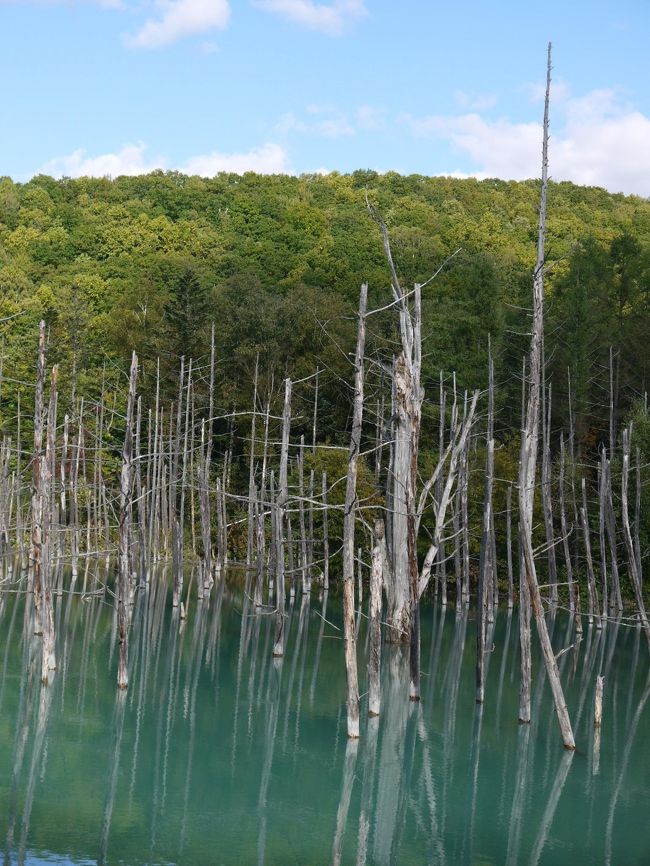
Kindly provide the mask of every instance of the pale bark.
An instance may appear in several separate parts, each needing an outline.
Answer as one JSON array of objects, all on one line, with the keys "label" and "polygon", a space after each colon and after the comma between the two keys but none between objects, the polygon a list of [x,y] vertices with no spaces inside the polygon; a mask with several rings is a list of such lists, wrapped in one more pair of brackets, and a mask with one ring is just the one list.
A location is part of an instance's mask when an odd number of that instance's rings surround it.
[{"label": "pale bark", "polygon": [[43,550],[43,517],[44,505],[42,485],[43,454],[44,410],[45,365],[45,349],[46,337],[45,322],[41,321],[39,331],[39,345],[37,367],[34,412],[34,441],[32,463],[32,519],[31,548],[32,558],[28,588],[33,591],[35,612],[34,634],[42,634],[41,615]]},{"label": "pale bark", "polygon": [[537,579],[532,540],[533,527],[532,522],[539,432],[540,394],[542,379],[543,312],[544,292],[546,205],[548,181],[548,118],[551,64],[551,48],[549,43],[542,154],[542,178],[540,196],[537,257],[533,281],[533,317],[530,356],[530,381],[526,409],[525,427],[522,432],[521,455],[519,477],[520,497],[520,516],[526,577],[538,634],[565,748],[575,749],[575,742],[557,665],[547,628],[541,596]]},{"label": "pale bark", "polygon": [[42,669],[41,680],[44,684],[48,683],[51,671],[56,669],[55,640],[55,630],[52,591],[52,513],[51,504],[55,466],[56,419],[57,397],[58,365],[52,368],[47,427],[46,453],[42,464],[41,478],[43,499],[45,506],[43,517],[43,547],[44,553],[42,565],[41,601],[42,647]]},{"label": "pale bark", "polygon": [[276,591],[276,620],[275,641],[272,654],[276,657],[284,656],[284,623],[285,589],[284,536],[284,531],[286,508],[288,497],[288,455],[291,415],[292,382],[288,377],[285,381],[285,392],[284,401],[278,494],[274,506],[274,548]]},{"label": "pale bark", "polygon": [[118,636],[119,650],[117,684],[119,688],[128,688],[128,667],[129,591],[131,579],[131,558],[130,553],[133,486],[133,418],[138,367],[138,360],[135,352],[133,352],[130,371],[120,482],[119,545],[119,570],[117,586],[118,621]]},{"label": "pale bark", "polygon": [[367,284],[362,284],[359,304],[357,344],[355,358],[354,394],[352,427],[349,451],[343,524],[343,613],[344,645],[347,687],[347,733],[349,738],[359,738],[359,699],[356,648],[354,595],[354,537],[357,502],[357,479],[363,419],[365,331],[365,320],[367,305]]},{"label": "pale bark", "polygon": [[640,622],[650,646],[650,624],[646,613],[642,590],[641,581],[630,526],[628,506],[628,487],[630,452],[630,431],[626,428],[623,432],[623,456],[621,490],[621,508],[623,529],[628,565],[628,570],[633,587]]},{"label": "pale bark", "polygon": [[376,520],[374,527],[375,542],[372,553],[372,561],[370,579],[369,619],[368,685],[369,689],[369,707],[368,711],[370,716],[378,716],[381,708],[380,679],[381,657],[381,621],[383,569],[385,559],[384,524],[382,520]]}]

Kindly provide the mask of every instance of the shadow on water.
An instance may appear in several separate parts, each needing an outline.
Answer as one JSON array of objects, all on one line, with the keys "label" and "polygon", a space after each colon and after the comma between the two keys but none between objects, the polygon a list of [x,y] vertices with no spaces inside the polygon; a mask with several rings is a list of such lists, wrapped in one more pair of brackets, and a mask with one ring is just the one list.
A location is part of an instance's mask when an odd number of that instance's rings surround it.
[{"label": "shadow on water", "polygon": [[[586,625],[583,640],[576,643],[572,622],[560,611],[547,616],[576,729],[578,752],[562,751],[543,665],[533,656],[532,724],[518,725],[519,650],[517,612],[500,610],[489,628],[485,703],[474,703],[474,618],[466,609],[423,606],[422,702],[408,701],[408,650],[404,646],[383,644],[381,717],[365,718],[367,697],[362,698],[361,740],[346,741],[340,600],[334,594],[295,595],[286,608],[286,656],[273,659],[274,615],[255,610],[248,593],[220,582],[206,599],[190,603],[187,620],[172,608],[164,581],[152,581],[138,592],[134,605],[128,691],[115,690],[115,615],[109,599],[65,596],[56,598],[59,669],[48,686],[40,685],[40,640],[33,635],[30,603],[24,596],[0,596],[0,836],[5,866],[48,863],[77,864],[315,864],[406,866],[428,862],[439,864],[639,864],[650,861],[650,840],[643,834],[650,795],[650,745],[646,738],[650,676],[641,633],[618,619],[601,630]],[[603,726],[594,732],[593,699],[596,676],[605,676]],[[360,671],[366,662],[366,620],[362,617],[358,642]]]}]

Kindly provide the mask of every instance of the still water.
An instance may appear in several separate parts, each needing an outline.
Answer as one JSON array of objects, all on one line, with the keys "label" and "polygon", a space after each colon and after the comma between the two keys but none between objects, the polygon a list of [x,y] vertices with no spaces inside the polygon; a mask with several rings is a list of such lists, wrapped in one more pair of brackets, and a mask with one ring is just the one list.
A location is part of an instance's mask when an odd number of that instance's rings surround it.
[{"label": "still water", "polygon": [[[0,595],[0,844],[5,864],[176,864],[186,866],[321,864],[517,864],[639,866],[650,863],[650,711],[647,646],[638,629],[610,622],[602,632],[586,627],[583,642],[558,658],[579,749],[574,755],[563,751],[548,690],[535,656],[531,726],[517,724],[519,663],[517,614],[499,610],[492,634],[485,705],[474,703],[474,616],[425,605],[422,620],[422,703],[407,701],[408,661],[404,648],[383,645],[381,717],[363,724],[361,742],[348,744],[345,734],[345,684],[338,598],[297,598],[288,611],[286,657],[272,660],[274,617],[254,614],[243,591],[235,586],[213,590],[209,603],[191,605],[186,623],[181,623],[164,590],[141,591],[136,604],[130,647],[130,686],[126,694],[115,689],[115,622],[110,600],[64,597],[56,601],[58,668],[50,687],[40,688],[39,643],[25,627],[25,598]],[[593,700],[596,675],[606,675],[601,746],[594,742]],[[556,653],[575,641],[567,617],[560,612],[549,621]],[[360,670],[364,667],[366,632],[362,618],[359,636]]]}]

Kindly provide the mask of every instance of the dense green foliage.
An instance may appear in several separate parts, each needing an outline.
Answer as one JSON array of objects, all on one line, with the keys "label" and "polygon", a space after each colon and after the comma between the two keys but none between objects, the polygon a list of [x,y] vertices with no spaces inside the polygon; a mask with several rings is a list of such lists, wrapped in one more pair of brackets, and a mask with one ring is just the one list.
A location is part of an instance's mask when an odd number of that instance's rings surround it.
[{"label": "dense green foliage", "polygon": [[[537,183],[448,179],[357,171],[353,175],[301,176],[220,175],[210,180],[157,171],[149,176],[56,181],[40,175],[24,185],[0,179],[0,310],[3,364],[3,429],[11,432],[18,390],[28,405],[34,358],[38,319],[44,317],[50,328],[50,361],[60,361],[64,404],[76,395],[96,396],[101,386],[111,396],[135,347],[144,366],[140,385],[145,401],[151,401],[157,357],[170,397],[179,355],[193,356],[198,377],[205,368],[211,323],[215,324],[218,365],[218,400],[223,409],[250,408],[254,362],[259,352],[263,392],[287,374],[301,378],[321,365],[329,371],[322,380],[320,428],[330,439],[345,431],[349,400],[340,380],[349,380],[348,353],[354,340],[353,315],[361,281],[369,282],[371,308],[390,300],[386,265],[378,229],[366,212],[365,194],[377,204],[389,227],[395,258],[405,285],[426,280],[453,252],[458,251],[424,291],[425,385],[434,400],[438,371],[455,371],[460,388],[485,384],[488,334],[497,360],[501,437],[506,441],[518,427],[519,370],[526,347],[527,314],[536,236]],[[622,411],[646,389],[650,327],[650,202],[564,183],[551,185],[549,199],[547,296],[547,355],[555,392],[556,426],[567,427],[567,368],[571,371],[578,436],[584,447],[593,448],[606,428],[609,349],[614,346],[617,410]],[[391,310],[374,319],[369,345],[386,358],[391,354],[396,320]]]},{"label": "dense green foliage", "polygon": [[[162,172],[134,178],[61,180],[40,176],[23,185],[0,178],[0,332],[2,364],[1,432],[16,433],[17,401],[22,400],[22,437],[29,435],[38,321],[44,317],[49,327],[48,363],[60,362],[60,411],[75,415],[75,401],[82,396],[91,405],[103,393],[105,405],[122,409],[129,356],[134,348],[142,361],[138,387],[145,407],[153,404],[157,368],[160,363],[162,398],[174,400],[180,356],[192,357],[197,410],[204,413],[211,328],[215,328],[217,367],[215,433],[224,445],[234,443],[233,488],[246,490],[249,440],[249,414],[232,422],[232,410],[251,410],[255,364],[259,358],[259,407],[269,400],[278,419],[282,377],[302,378],[321,368],[317,435],[320,444],[346,444],[350,404],[350,358],[356,331],[354,318],[360,282],[368,281],[371,310],[390,302],[389,277],[378,227],[368,215],[366,195],[376,204],[389,226],[394,257],[404,285],[425,281],[443,265],[424,291],[424,382],[428,399],[424,407],[422,468],[425,472],[437,447],[438,372],[442,369],[449,389],[453,370],[460,390],[485,386],[489,338],[497,364],[498,512],[504,509],[506,480],[516,476],[522,358],[528,348],[527,330],[536,239],[538,184],[432,178],[360,171],[351,175],[301,176],[220,175],[209,180]],[[609,360],[611,347],[618,421],[646,390],[650,339],[650,201],[564,184],[551,184],[549,193],[546,358],[553,389],[554,431],[568,430],[568,371],[570,376],[579,455],[595,457],[599,442],[608,442]],[[393,308],[369,319],[366,430],[370,447],[381,393],[386,394],[384,365],[395,351],[397,319]],[[311,440],[314,379],[294,389],[292,436]],[[319,450],[306,469],[314,468],[317,486],[324,468],[330,480],[343,472],[343,451]],[[122,432],[120,418],[109,424],[106,460],[117,462]],[[362,498],[373,501],[372,468],[367,466]],[[472,494],[471,511],[480,514],[482,493],[478,484]],[[473,465],[480,471],[480,448]],[[643,438],[643,461],[649,453]]]},{"label": "dense green foliage", "polygon": [[[222,175],[208,180],[161,172],[134,178],[61,180],[40,176],[23,185],[0,180],[0,317],[17,316],[2,324],[4,371],[11,379],[30,380],[37,321],[44,316],[51,330],[51,350],[60,362],[67,392],[96,389],[104,366],[109,383],[136,347],[149,374],[158,355],[169,373],[180,355],[205,356],[211,322],[215,321],[221,393],[226,403],[249,405],[254,359],[259,350],[263,376],[311,373],[320,359],[337,371],[342,364],[333,342],[348,351],[353,332],[343,317],[353,311],[360,283],[368,280],[372,305],[388,301],[387,273],[377,226],[368,218],[364,198],[367,190],[389,224],[395,257],[405,284],[425,280],[455,249],[463,248],[425,291],[427,375],[434,380],[438,369],[455,370],[462,388],[484,382],[488,333],[498,358],[505,427],[515,426],[516,376],[525,344],[525,315],[535,251],[537,184],[431,178],[359,171],[351,175],[276,177]],[[581,438],[601,429],[604,384],[610,343],[619,354],[618,381],[621,405],[645,388],[650,328],[650,202],[565,183],[550,186],[548,260],[560,260],[548,276],[549,322],[547,345],[558,396],[566,392],[566,367],[571,367]],[[376,328],[376,340],[391,338],[391,323]],[[4,386],[5,398],[15,391],[8,379]]]}]

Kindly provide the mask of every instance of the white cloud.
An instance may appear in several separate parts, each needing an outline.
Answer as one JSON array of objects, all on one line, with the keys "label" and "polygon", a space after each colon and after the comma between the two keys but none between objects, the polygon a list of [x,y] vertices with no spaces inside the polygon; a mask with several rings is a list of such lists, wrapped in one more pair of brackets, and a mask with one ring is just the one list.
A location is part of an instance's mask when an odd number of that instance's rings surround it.
[{"label": "white cloud", "polygon": [[135,35],[125,37],[126,45],[136,48],[160,48],[186,37],[201,34],[214,29],[224,29],[230,20],[230,6],[228,0],[156,0],[155,6],[159,14],[154,18],[147,20]]},{"label": "white cloud", "polygon": [[[613,192],[650,196],[650,118],[620,103],[613,90],[596,90],[583,97],[566,99],[553,120],[553,103],[551,107],[551,134],[549,152],[551,176],[557,180],[569,180],[582,185],[602,186]],[[540,176],[542,123],[518,123],[507,119],[489,120],[474,112],[462,115],[418,117],[403,115],[398,119],[407,125],[414,135],[444,139],[450,142],[461,152],[469,156],[476,167],[468,173],[478,177],[498,177],[506,179],[522,179]]]},{"label": "white cloud", "polygon": [[[79,149],[68,155],[54,158],[43,165],[38,172],[57,177],[97,177],[146,174],[157,169],[167,170],[172,167],[164,156],[146,157],[146,145],[140,143],[126,145],[120,151],[89,157],[83,149]],[[173,167],[186,174],[194,174],[209,177],[223,171],[239,174],[251,171],[263,174],[292,173],[287,151],[279,145],[270,142],[244,153],[224,153],[216,151],[207,154],[191,156],[183,165]]]},{"label": "white cloud", "polygon": [[145,158],[144,153],[147,147],[142,143],[125,145],[119,152],[103,154],[93,157],[87,155],[85,150],[79,149],[68,155],[57,157],[45,163],[39,172],[57,177],[63,176],[72,177],[92,176],[96,177],[145,174],[159,168],[164,168],[164,160],[161,156],[150,159]]},{"label": "white cloud", "polygon": [[270,142],[244,153],[234,154],[227,154],[215,151],[208,154],[191,157],[180,170],[187,174],[194,174],[208,177],[213,176],[221,172],[228,172],[242,174],[249,171],[264,174],[291,173],[287,151],[278,144]]},{"label": "white cloud", "polygon": [[336,0],[330,3],[317,3],[312,0],[254,0],[254,5],[263,10],[277,14],[289,20],[306,27],[330,35],[340,35],[349,22],[363,17],[368,14],[363,0]]},{"label": "white cloud", "polygon": [[276,135],[284,136],[292,133],[315,134],[325,138],[336,139],[355,135],[355,129],[345,114],[334,107],[330,106],[309,105],[306,109],[307,113],[314,119],[304,120],[298,117],[292,112],[283,114],[273,128]]},{"label": "white cloud", "polygon": [[384,109],[368,105],[362,105],[357,109],[356,116],[356,123],[360,129],[369,131],[381,129],[385,127],[386,122]]},{"label": "white cloud", "polygon": [[454,98],[459,107],[471,111],[486,111],[495,106],[497,102],[497,98],[495,94],[471,94],[459,89],[454,92]]}]

